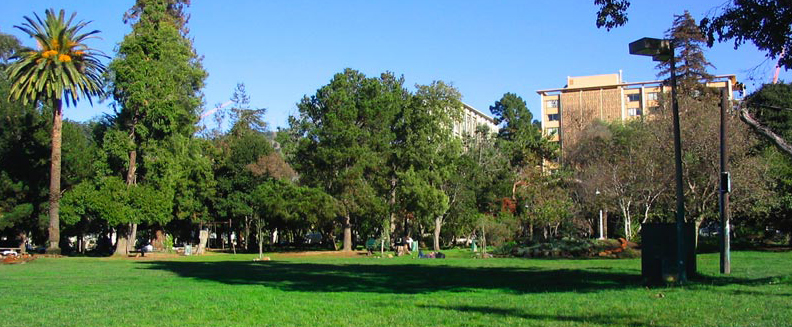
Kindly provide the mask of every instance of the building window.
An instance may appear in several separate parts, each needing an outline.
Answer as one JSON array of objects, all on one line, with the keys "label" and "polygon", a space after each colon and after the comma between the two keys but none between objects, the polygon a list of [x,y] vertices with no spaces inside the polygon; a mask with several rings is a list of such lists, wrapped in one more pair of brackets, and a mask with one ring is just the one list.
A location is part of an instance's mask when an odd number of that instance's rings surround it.
[{"label": "building window", "polygon": [[651,101],[657,101],[658,99],[658,92],[649,92],[647,95],[647,99]]},{"label": "building window", "polygon": [[629,102],[640,101],[640,94],[629,94],[628,97]]},{"label": "building window", "polygon": [[546,134],[550,136],[559,134],[558,133],[558,128],[556,127],[546,128]]},{"label": "building window", "polygon": [[641,116],[642,114],[642,109],[638,108],[629,108],[628,111],[628,115],[631,116]]},{"label": "building window", "polygon": [[548,114],[548,121],[559,121],[560,118],[560,114]]},{"label": "building window", "polygon": [[546,103],[547,108],[558,108],[559,102],[559,100],[547,100]]},{"label": "building window", "polygon": [[656,113],[660,111],[660,107],[658,106],[653,106],[649,107],[650,114],[651,113]]}]

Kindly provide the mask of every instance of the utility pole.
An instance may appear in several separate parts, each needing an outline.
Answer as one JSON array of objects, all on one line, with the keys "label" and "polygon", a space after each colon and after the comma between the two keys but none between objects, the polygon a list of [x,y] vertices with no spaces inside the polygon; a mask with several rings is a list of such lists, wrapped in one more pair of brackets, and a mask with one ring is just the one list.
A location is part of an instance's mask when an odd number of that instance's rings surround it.
[{"label": "utility pole", "polygon": [[728,104],[728,96],[726,88],[721,89],[720,120],[720,218],[721,225],[720,238],[720,272],[723,274],[730,274],[731,267],[730,262],[730,248],[729,205],[730,179],[730,175],[728,171],[727,136],[726,115],[726,108]]},{"label": "utility pole", "polygon": [[674,45],[671,41],[669,45],[670,57],[670,68],[672,95],[672,105],[675,167],[676,208],[676,230],[677,252],[677,266],[679,282],[687,282],[687,262],[684,232],[685,216],[683,180],[681,146],[681,137],[679,117],[679,109],[677,89],[676,66],[676,61],[674,51]]}]

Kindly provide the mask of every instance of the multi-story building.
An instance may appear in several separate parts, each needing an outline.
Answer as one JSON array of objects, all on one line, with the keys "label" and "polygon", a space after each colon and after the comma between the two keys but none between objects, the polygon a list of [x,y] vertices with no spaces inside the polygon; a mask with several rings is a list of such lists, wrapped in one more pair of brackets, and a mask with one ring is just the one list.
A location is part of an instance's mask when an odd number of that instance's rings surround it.
[{"label": "multi-story building", "polygon": [[[640,82],[623,82],[621,73],[614,74],[573,77],[567,77],[567,85],[562,88],[541,90],[537,91],[541,98],[541,124],[544,135],[550,135],[552,140],[560,143],[562,151],[565,145],[573,144],[579,136],[581,131],[596,120],[609,121],[624,121],[652,114],[659,107],[658,94],[670,91],[670,86],[659,80]],[[740,86],[737,82],[735,75],[719,75],[706,85],[715,88],[726,88],[729,98],[733,100],[733,94]]]},{"label": "multi-story building", "polygon": [[453,128],[454,136],[461,137],[465,135],[474,135],[477,127],[480,125],[484,125],[490,128],[489,129],[490,133],[496,133],[499,129],[494,119],[472,107],[463,103],[463,112],[461,120],[455,122]]}]

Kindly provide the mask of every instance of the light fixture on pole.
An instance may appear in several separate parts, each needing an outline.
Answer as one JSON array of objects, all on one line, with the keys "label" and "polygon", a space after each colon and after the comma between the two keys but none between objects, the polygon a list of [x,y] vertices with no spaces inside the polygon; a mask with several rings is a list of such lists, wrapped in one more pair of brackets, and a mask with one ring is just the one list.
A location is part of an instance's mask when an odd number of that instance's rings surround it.
[{"label": "light fixture on pole", "polygon": [[676,227],[678,276],[681,283],[687,280],[686,259],[686,254],[684,240],[684,198],[682,177],[681,143],[677,91],[676,64],[674,58],[674,48],[671,40],[665,39],[647,38],[643,38],[629,44],[629,50],[630,54],[637,55],[652,56],[653,60],[663,62],[668,61],[670,64],[670,77],[672,97],[673,130],[674,138],[675,172],[676,196]]}]

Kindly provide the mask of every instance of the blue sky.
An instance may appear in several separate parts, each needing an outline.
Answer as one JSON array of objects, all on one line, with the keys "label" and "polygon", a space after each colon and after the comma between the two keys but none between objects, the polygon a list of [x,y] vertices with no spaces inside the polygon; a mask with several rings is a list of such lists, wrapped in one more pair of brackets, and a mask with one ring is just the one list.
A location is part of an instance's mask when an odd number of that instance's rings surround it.
[{"label": "blue sky", "polygon": [[[595,27],[596,8],[592,0],[476,1],[344,1],[254,0],[244,1],[194,0],[189,10],[191,37],[209,75],[204,91],[207,110],[228,100],[238,82],[245,83],[253,106],[267,109],[267,119],[272,126],[285,126],[288,115],[297,113],[295,104],[305,95],[310,95],[346,67],[359,70],[372,77],[387,70],[404,76],[408,85],[427,84],[435,80],[450,82],[459,89],[465,102],[484,112],[507,91],[523,96],[536,118],[540,99],[535,90],[564,87],[567,76],[616,73],[622,70],[625,81],[642,81],[655,79],[654,63],[649,58],[628,55],[628,43],[645,36],[662,37],[672,23],[673,15],[688,10],[698,20],[724,1],[720,0],[685,1],[632,1],[627,25],[609,32]],[[94,21],[89,28],[102,30],[101,38],[89,44],[113,57],[115,47],[132,28],[122,23],[122,15],[135,2],[131,0],[94,1],[5,0],[0,25],[0,31],[17,35],[24,44],[32,46],[32,41],[12,27],[22,23],[24,15],[42,14],[49,7],[78,13],[78,19]],[[735,74],[751,90],[772,79],[775,62],[768,60],[749,43],[734,51],[731,42],[708,49],[705,56],[717,67],[710,72],[717,74]],[[66,110],[67,119],[83,121],[110,110],[106,102],[89,106],[87,102]],[[789,72],[781,71],[781,78],[789,81]]]}]

